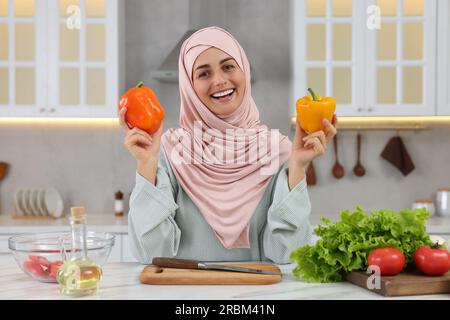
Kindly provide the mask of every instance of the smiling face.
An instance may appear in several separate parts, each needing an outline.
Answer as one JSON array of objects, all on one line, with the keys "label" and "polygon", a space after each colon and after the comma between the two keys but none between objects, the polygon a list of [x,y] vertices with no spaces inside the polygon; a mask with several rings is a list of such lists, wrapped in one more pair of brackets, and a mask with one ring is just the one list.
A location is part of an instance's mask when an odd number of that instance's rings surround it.
[{"label": "smiling face", "polygon": [[234,59],[226,53],[216,48],[209,48],[199,55],[194,64],[193,69],[193,87],[199,98],[208,108],[212,112],[217,115],[227,115],[233,113],[241,104],[244,96],[245,88],[245,77],[244,73]]}]

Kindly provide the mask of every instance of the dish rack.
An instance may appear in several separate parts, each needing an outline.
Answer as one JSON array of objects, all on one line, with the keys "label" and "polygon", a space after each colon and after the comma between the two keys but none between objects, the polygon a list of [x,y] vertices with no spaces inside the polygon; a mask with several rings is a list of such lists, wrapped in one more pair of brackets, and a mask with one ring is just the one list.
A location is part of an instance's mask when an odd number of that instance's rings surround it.
[{"label": "dish rack", "polygon": [[54,188],[21,188],[16,191],[14,200],[15,210],[12,216],[15,219],[25,219],[40,220],[57,219],[64,216],[64,202],[59,192]]}]

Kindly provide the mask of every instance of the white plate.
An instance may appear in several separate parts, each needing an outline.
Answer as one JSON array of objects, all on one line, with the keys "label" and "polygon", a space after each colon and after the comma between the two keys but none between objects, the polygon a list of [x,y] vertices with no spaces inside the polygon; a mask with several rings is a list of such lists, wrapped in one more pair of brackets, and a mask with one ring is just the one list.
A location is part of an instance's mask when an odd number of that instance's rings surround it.
[{"label": "white plate", "polygon": [[30,189],[29,198],[29,206],[35,216],[40,216],[40,211],[38,207],[37,206],[37,192],[39,192],[35,189]]},{"label": "white plate", "polygon": [[37,206],[39,209],[41,215],[44,216],[48,216],[49,214],[47,210],[46,211],[45,198],[45,190],[43,189],[39,189],[38,192]]},{"label": "white plate", "polygon": [[30,190],[28,189],[24,189],[20,199],[22,207],[26,215],[32,216],[33,214],[31,210],[28,205],[28,201]]},{"label": "white plate", "polygon": [[26,214],[21,204],[21,198],[23,193],[23,189],[18,189],[15,194],[15,196],[14,201],[17,213],[17,214],[21,216],[26,215]]},{"label": "white plate", "polygon": [[53,188],[50,188],[45,190],[45,205],[50,215],[56,218],[58,218],[62,216],[64,207],[63,200],[57,190]]}]

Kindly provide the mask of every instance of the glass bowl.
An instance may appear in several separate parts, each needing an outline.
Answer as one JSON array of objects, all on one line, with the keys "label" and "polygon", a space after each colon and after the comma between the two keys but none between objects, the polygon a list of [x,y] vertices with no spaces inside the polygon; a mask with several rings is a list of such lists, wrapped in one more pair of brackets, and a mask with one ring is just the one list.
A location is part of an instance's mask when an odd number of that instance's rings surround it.
[{"label": "glass bowl", "polygon": [[[72,244],[70,232],[53,232],[51,233],[29,234],[18,235],[8,238],[9,248],[12,252],[15,259],[21,269],[32,278],[42,282],[57,282],[56,277],[57,271],[60,265],[62,265],[63,261],[70,258]],[[110,233],[88,231],[86,235],[87,241],[88,257],[101,266],[106,263],[115,242],[115,236]]]}]

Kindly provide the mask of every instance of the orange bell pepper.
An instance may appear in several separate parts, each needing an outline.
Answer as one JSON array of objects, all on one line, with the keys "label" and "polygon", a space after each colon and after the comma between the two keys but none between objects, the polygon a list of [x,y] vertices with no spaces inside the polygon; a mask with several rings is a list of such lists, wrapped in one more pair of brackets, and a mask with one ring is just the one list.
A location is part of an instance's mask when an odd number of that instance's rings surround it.
[{"label": "orange bell pepper", "polygon": [[136,87],[129,90],[122,96],[119,102],[119,110],[126,106],[127,110],[125,116],[125,120],[130,126],[138,128],[152,134],[158,130],[165,116],[165,112],[152,89],[144,86],[144,82],[140,82]]},{"label": "orange bell pepper", "polygon": [[297,100],[296,105],[297,117],[297,121],[301,126],[302,129],[309,133],[311,133],[325,129],[321,121],[325,118],[331,122],[332,121],[336,106],[336,102],[333,98],[329,97],[322,98],[322,97],[316,95],[310,87],[308,90],[311,94],[311,96],[306,96]]}]

